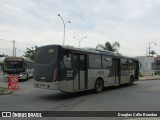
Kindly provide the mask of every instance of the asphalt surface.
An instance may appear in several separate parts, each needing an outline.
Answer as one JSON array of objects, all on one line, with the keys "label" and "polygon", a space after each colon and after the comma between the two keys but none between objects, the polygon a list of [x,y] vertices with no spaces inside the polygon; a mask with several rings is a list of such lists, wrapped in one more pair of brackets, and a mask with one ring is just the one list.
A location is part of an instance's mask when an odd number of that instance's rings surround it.
[{"label": "asphalt surface", "polygon": [[[159,105],[160,97],[160,80],[154,80],[140,81],[136,82],[133,86],[129,86],[125,85],[118,87],[112,87],[106,88],[103,92],[99,94],[95,94],[91,91],[88,91],[76,93],[64,93],[57,91],[41,89],[37,89],[33,87],[33,81],[34,80],[30,79],[28,81],[24,81],[20,82],[20,90],[16,91],[11,95],[1,95],[0,98],[0,111],[160,111],[160,103]],[[83,120],[94,120],[92,119],[99,120],[104,119],[115,120],[132,119],[137,120],[141,120],[141,118],[120,118],[122,117],[116,118],[112,118],[94,117],[96,118],[88,117],[83,117]],[[30,119],[34,120],[39,119],[51,120],[58,119],[58,120],[65,119],[62,117],[55,118],[51,118],[47,117],[49,118],[22,118],[25,119]],[[0,80],[0,85],[7,85],[7,82],[1,81]],[[70,120],[75,119],[77,120],[82,118],[70,117],[72,118],[65,118]],[[9,119],[13,120],[13,118],[6,118]],[[17,120],[21,118],[15,118]],[[156,120],[156,118],[153,118],[153,120]],[[146,119],[150,119],[152,118],[148,118]]]}]

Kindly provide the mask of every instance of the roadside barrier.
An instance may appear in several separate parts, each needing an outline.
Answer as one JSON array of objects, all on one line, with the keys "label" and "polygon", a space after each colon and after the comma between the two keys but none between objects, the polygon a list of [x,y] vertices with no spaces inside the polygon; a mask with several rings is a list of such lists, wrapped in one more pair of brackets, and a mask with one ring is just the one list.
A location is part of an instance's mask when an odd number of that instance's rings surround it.
[{"label": "roadside barrier", "polygon": [[8,82],[8,89],[11,90],[19,90],[20,89],[18,77],[17,75],[13,75],[9,77]]}]

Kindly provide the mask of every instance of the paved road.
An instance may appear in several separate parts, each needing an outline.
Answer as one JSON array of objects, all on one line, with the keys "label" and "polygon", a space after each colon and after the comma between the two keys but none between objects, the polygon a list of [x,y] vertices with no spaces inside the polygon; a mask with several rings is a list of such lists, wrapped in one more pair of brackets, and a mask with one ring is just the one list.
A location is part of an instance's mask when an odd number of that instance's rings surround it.
[{"label": "paved road", "polygon": [[[99,94],[93,94],[91,91],[70,94],[68,93],[64,93],[57,91],[47,90],[41,89],[37,89],[33,87],[33,81],[31,78],[30,80],[21,82],[20,83],[21,90],[14,92],[14,94],[10,95],[0,96],[0,111],[160,111],[160,103],[159,105],[160,97],[160,80],[154,80],[140,81],[136,82],[133,86],[127,86],[125,85],[117,88],[113,87],[108,88],[103,92]],[[96,119],[100,120],[105,118],[82,118],[88,120],[93,119],[91,120]],[[118,120],[125,119],[127,118],[110,118],[108,119]],[[1,80],[0,84],[7,85],[7,82],[2,82]],[[53,118],[48,118],[45,119],[48,120],[53,120]],[[76,118],[67,118],[71,120]],[[54,118],[55,119],[63,119],[61,118]]]}]

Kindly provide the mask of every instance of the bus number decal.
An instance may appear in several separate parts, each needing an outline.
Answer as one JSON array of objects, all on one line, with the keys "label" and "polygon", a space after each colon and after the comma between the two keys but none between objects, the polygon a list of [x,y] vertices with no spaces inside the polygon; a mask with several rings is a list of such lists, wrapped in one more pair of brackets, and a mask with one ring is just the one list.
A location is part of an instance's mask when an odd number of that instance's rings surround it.
[{"label": "bus number decal", "polygon": [[98,75],[104,75],[104,71],[97,71],[96,69],[95,74]]},{"label": "bus number decal", "polygon": [[68,70],[66,74],[67,79],[68,78],[73,77],[73,70]]}]

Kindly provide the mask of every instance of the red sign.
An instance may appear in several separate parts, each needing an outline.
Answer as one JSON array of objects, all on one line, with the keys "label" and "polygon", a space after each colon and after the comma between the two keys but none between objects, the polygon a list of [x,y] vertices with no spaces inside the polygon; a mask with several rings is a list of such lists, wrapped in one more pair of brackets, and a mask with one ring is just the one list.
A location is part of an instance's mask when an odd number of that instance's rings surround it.
[{"label": "red sign", "polygon": [[19,87],[18,76],[13,76],[15,75],[11,76],[10,76],[8,80],[8,88],[11,90],[19,90],[20,88]]}]

